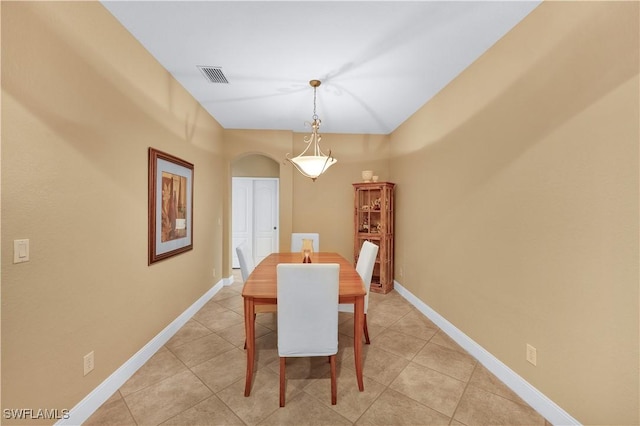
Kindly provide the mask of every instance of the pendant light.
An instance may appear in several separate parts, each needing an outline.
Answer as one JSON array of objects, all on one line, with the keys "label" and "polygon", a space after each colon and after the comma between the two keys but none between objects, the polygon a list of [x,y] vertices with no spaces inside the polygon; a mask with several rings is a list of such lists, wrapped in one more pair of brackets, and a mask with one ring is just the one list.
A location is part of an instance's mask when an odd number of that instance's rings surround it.
[{"label": "pendant light", "polygon": [[318,133],[321,122],[316,112],[316,98],[317,88],[322,82],[318,80],[311,80],[309,83],[314,91],[313,111],[312,122],[310,124],[312,130],[311,134],[303,139],[307,146],[302,153],[295,157],[290,158],[288,153],[286,159],[291,162],[301,174],[312,179],[314,181],[330,167],[338,161],[332,156],[330,150],[327,156],[321,151],[320,147],[321,135]]}]

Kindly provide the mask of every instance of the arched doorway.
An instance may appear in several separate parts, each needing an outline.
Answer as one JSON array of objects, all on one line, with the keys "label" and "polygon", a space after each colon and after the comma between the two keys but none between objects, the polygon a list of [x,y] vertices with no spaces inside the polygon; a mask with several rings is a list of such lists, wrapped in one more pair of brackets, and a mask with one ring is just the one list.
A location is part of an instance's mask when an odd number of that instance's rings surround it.
[{"label": "arched doorway", "polygon": [[273,252],[279,250],[279,164],[270,158],[259,154],[250,154],[239,158],[231,163],[232,185],[231,197],[232,213],[232,267],[238,269],[239,265],[235,248],[240,244],[246,241],[251,249],[254,260],[256,264]]}]

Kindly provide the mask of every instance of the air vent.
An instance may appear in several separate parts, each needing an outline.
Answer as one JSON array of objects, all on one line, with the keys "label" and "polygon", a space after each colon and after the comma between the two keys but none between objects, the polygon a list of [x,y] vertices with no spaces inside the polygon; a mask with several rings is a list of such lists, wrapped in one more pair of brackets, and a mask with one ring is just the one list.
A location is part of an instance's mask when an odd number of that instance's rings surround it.
[{"label": "air vent", "polygon": [[197,66],[201,71],[207,80],[212,83],[221,83],[228,84],[229,82],[223,73],[221,67],[203,66]]}]

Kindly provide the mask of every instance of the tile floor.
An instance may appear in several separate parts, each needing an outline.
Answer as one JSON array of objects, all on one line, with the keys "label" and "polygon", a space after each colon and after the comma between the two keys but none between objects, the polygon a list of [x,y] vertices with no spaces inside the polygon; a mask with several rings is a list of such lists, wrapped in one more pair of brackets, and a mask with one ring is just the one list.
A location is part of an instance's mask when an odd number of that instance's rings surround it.
[{"label": "tile floor", "polygon": [[286,407],[279,409],[279,366],[277,347],[275,314],[258,314],[256,322],[257,363],[251,397],[244,397],[246,358],[243,350],[244,340],[242,285],[239,271],[234,270],[234,284],[221,290],[162,348],[86,421],[86,425],[340,425],[548,425],[544,419],[395,291],[385,295],[370,293],[368,319],[371,345],[364,345],[364,392],[358,392],[353,361],[353,320],[351,314],[340,313],[337,405],[330,406],[329,365],[324,358],[288,359]]}]

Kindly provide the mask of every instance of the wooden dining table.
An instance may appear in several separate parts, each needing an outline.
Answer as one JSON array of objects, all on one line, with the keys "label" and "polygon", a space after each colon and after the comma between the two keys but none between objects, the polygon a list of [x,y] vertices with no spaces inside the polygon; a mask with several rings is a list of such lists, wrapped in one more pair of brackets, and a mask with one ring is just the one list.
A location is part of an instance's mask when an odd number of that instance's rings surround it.
[{"label": "wooden dining table", "polygon": [[[245,396],[250,396],[255,360],[255,323],[254,318],[256,305],[277,304],[277,265],[283,263],[303,263],[303,255],[298,252],[282,252],[280,253],[273,253],[268,256],[257,265],[244,284],[243,290],[246,340],[247,364],[245,390]],[[364,324],[364,298],[366,294],[364,283],[352,263],[339,254],[330,252],[311,253],[311,263],[336,263],[340,265],[339,282],[339,304],[354,304],[354,350],[355,366],[358,385],[360,391],[364,391],[362,365],[362,336]]]}]

